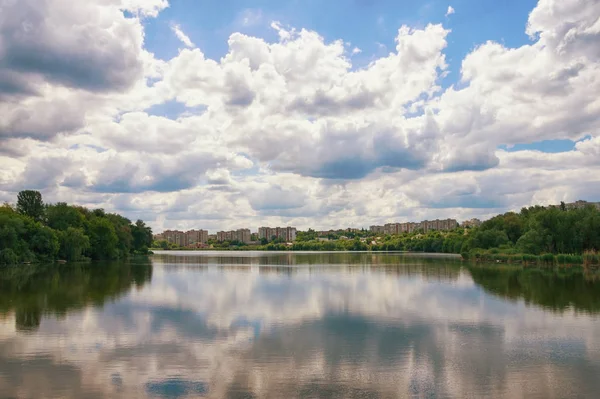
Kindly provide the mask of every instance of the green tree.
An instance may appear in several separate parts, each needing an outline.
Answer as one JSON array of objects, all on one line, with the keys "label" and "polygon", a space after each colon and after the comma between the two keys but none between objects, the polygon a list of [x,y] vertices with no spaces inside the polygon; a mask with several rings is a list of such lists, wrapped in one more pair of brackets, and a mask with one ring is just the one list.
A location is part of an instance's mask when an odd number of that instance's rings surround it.
[{"label": "green tree", "polygon": [[77,229],[69,226],[66,231],[59,232],[59,241],[60,243],[59,256],[63,259],[71,261],[76,261],[81,259],[83,252],[90,248],[90,243],[89,237],[85,235],[82,229]]},{"label": "green tree", "polygon": [[17,212],[24,215],[28,216],[37,221],[41,221],[43,217],[44,213],[44,205],[40,191],[29,190],[25,190],[18,193],[17,200]]},{"label": "green tree", "polygon": [[138,219],[133,227],[132,225],[131,231],[133,238],[133,250],[141,252],[147,252],[148,247],[152,246],[152,231],[150,227],[146,226],[144,222]]},{"label": "green tree", "polygon": [[129,255],[132,251],[133,242],[132,227],[131,222],[129,219],[117,214],[106,214],[106,218],[113,224],[114,229],[117,236],[117,248],[118,252],[117,257],[125,257]]},{"label": "green tree", "polygon": [[107,218],[101,217],[95,217],[89,223],[90,254],[93,259],[110,259],[119,257],[119,252],[117,246],[118,242],[118,238],[113,225]]},{"label": "green tree", "polygon": [[18,263],[18,257],[16,253],[10,248],[5,248],[0,250],[0,264],[14,264]]},{"label": "green tree", "polygon": [[48,226],[56,230],[66,231],[70,227],[77,228],[81,228],[84,226],[85,218],[83,214],[75,207],[70,206],[66,203],[60,202],[58,203],[46,206],[46,222]]},{"label": "green tree", "polygon": [[55,232],[51,229],[38,223],[34,224],[34,232],[30,241],[30,247],[33,252],[43,259],[48,259],[46,260],[54,259],[58,253],[60,246],[58,238]]},{"label": "green tree", "polygon": [[528,254],[539,254],[545,250],[547,246],[547,237],[545,233],[541,230],[530,230],[522,236],[521,236],[517,243],[517,247],[520,252]]}]

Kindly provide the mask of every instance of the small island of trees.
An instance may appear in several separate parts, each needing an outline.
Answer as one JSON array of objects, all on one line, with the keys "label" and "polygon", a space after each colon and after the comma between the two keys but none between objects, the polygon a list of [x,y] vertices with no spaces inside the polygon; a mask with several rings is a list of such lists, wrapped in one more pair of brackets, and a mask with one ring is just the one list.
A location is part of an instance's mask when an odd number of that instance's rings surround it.
[{"label": "small island of trees", "polygon": [[0,207],[0,264],[8,264],[42,262],[51,262],[56,260],[75,261],[90,259],[120,259],[136,254],[147,254],[152,241],[152,230],[140,219],[134,223],[120,215],[106,212],[102,209],[90,210],[84,207],[71,205],[61,202],[54,204],[45,204],[39,191],[26,190],[18,193],[16,207],[6,203]]}]

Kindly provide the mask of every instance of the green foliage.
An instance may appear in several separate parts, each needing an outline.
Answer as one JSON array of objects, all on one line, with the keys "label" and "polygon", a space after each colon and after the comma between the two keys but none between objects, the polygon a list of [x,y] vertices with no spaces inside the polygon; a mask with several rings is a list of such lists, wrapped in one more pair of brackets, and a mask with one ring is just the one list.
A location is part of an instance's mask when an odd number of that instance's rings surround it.
[{"label": "green foliage", "polygon": [[16,253],[10,248],[5,248],[1,250],[0,251],[0,264],[17,264],[19,260],[19,259]]},{"label": "green foliage", "polygon": [[315,230],[311,229],[307,230],[309,231],[301,231],[297,232],[296,239],[296,241],[302,242],[316,240],[317,238],[317,234]]},{"label": "green foliage", "polygon": [[590,206],[580,209],[567,210],[566,206],[545,208],[540,206],[535,206],[528,208],[523,208],[519,214],[511,212],[497,216],[483,223],[481,227],[470,233],[471,238],[463,250],[497,248],[502,252],[509,252],[514,247],[518,252],[535,255],[546,253],[551,254],[567,253],[574,254],[581,254],[585,251],[600,248],[600,211],[594,207]]},{"label": "green foliage", "polygon": [[168,241],[164,240],[157,240],[159,241],[154,241],[152,244],[152,248],[160,248],[164,250],[166,250],[170,248],[170,245]]},{"label": "green foliage", "polygon": [[88,232],[90,239],[90,254],[93,259],[113,259],[119,257],[119,250],[117,246],[119,243],[119,239],[115,231],[115,226],[106,217],[94,217],[89,224]]},{"label": "green foliage", "polygon": [[29,243],[30,249],[42,260],[53,260],[58,253],[60,246],[58,238],[54,230],[40,224],[36,223],[34,227],[34,231]]},{"label": "green foliage", "polygon": [[78,208],[70,206],[62,201],[58,203],[46,206],[46,224],[51,228],[56,230],[65,231],[70,227],[77,228],[81,228],[84,226],[85,216]]},{"label": "green foliage", "polygon": [[152,231],[150,227],[147,227],[143,221],[138,219],[135,224],[131,228],[131,233],[133,237],[133,248],[134,252],[141,253],[143,254],[147,252],[147,248],[152,245]]},{"label": "green foliage", "polygon": [[509,243],[509,239],[507,234],[505,231],[495,228],[487,230],[485,229],[480,229],[474,233],[471,239],[471,244],[472,248],[479,248],[483,249],[496,248]]},{"label": "green foliage", "polygon": [[152,242],[152,231],[140,219],[134,224],[128,219],[116,214],[108,214],[101,209],[91,211],[85,208],[61,203],[44,206],[40,192],[27,190],[19,193],[16,210],[6,204],[0,207],[0,251],[2,255],[0,263],[16,263],[54,260],[58,258],[73,261],[85,258],[104,259],[124,258],[132,254],[146,254]]},{"label": "green foliage", "polygon": [[59,234],[60,247],[59,252],[59,258],[71,261],[77,261],[81,259],[83,252],[90,248],[90,238],[85,234],[83,230],[72,227],[68,227],[66,231],[60,231]]},{"label": "green foliage", "polygon": [[17,202],[17,212],[23,215],[28,216],[34,220],[40,221],[44,215],[44,205],[41,193],[37,191],[31,190],[25,190],[18,193]]}]

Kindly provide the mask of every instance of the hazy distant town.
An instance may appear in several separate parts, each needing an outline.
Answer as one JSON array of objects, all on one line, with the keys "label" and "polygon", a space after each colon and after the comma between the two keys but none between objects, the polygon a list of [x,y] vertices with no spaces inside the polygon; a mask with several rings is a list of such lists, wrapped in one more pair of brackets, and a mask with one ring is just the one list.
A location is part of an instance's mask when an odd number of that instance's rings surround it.
[{"label": "hazy distant town", "polygon": [[[155,241],[163,240],[176,246],[182,247],[201,248],[209,246],[210,242],[217,243],[230,242],[248,244],[264,244],[272,242],[288,243],[295,242],[298,231],[296,227],[260,227],[253,233],[250,228],[241,228],[236,230],[222,231],[211,234],[206,230],[202,229],[185,231],[175,230],[167,230],[153,237]],[[433,231],[452,231],[459,227],[466,228],[478,228],[482,223],[481,219],[473,218],[459,223],[456,219],[448,218],[449,219],[424,220],[420,222],[397,222],[370,226],[368,230],[363,228],[352,228],[325,230],[315,232],[318,240],[327,240],[334,236],[342,239],[347,238],[343,233],[350,233],[367,232],[376,235],[395,235],[420,232],[425,233]],[[548,207],[559,207],[563,206],[567,209],[579,209],[591,204],[600,210],[600,202],[590,202],[579,200],[574,202],[560,205],[552,205]]]}]

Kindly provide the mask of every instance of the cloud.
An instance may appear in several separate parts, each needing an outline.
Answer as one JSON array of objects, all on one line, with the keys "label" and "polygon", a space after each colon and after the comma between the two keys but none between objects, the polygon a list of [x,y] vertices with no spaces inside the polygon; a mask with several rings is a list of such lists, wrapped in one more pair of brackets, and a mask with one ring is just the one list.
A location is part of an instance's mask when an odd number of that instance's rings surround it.
[{"label": "cloud", "polygon": [[453,14],[455,13],[455,9],[451,6],[448,6],[447,12],[446,12],[445,16],[448,17],[448,16]]},{"label": "cloud", "polygon": [[163,0],[137,0],[108,2],[100,0],[72,3],[62,0],[23,1],[6,1],[2,8],[3,17],[0,21],[0,39],[2,55],[0,62],[0,111],[4,117],[0,123],[0,140],[9,137],[29,137],[42,140],[50,140],[60,133],[71,133],[86,125],[86,118],[103,111],[103,107],[108,104],[113,107],[120,102],[119,98],[139,86],[146,74],[150,74],[154,61],[143,48],[144,31],[139,19],[125,17],[123,9],[144,16],[152,16],[169,4]]},{"label": "cloud", "polygon": [[180,25],[176,24],[171,25],[171,29],[175,34],[180,41],[187,47],[189,48],[193,48],[196,46],[195,45],[191,40],[181,29]]},{"label": "cloud", "polygon": [[259,211],[266,211],[298,208],[304,206],[306,199],[306,195],[300,189],[285,189],[279,186],[269,185],[270,186],[257,188],[247,192],[249,201],[253,209]]},{"label": "cloud", "polygon": [[[593,0],[540,1],[531,12],[525,30],[532,41],[516,48],[492,41],[480,42],[460,62],[459,81],[445,87],[450,69],[445,58],[452,32],[442,25],[401,26],[394,35],[394,45],[379,52],[369,64],[357,69],[352,56],[359,52],[344,38],[325,38],[320,32],[273,22],[271,37],[232,32],[222,57],[213,60],[202,49],[187,45],[170,60],[159,60],[145,49],[145,18],[155,17],[170,4],[159,0],[97,0],[72,4],[63,0],[7,2],[0,20],[0,93],[0,198],[15,197],[15,191],[30,182],[51,199],[75,199],[111,209],[125,203],[147,203],[156,227],[193,227],[196,221],[214,229],[227,226],[290,223],[303,227],[367,226],[379,222],[437,217],[485,217],[505,209],[517,209],[524,205],[580,199],[596,200],[589,188],[598,183],[600,122],[600,32],[597,28],[600,6]],[[502,146],[558,139],[578,141],[574,149],[557,155],[530,151],[504,152]],[[177,102],[182,111],[168,118],[150,113]]]}]

